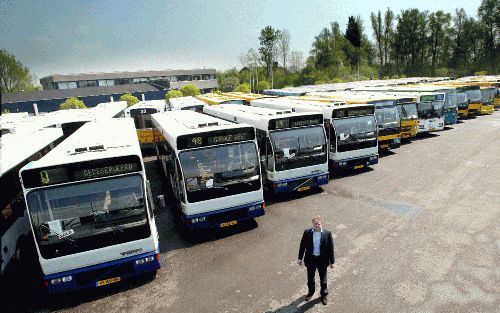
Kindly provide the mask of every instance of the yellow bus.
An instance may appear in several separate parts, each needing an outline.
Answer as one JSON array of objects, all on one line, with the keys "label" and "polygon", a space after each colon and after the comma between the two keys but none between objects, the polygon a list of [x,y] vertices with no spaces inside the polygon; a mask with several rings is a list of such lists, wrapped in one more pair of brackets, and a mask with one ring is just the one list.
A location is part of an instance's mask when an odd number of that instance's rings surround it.
[{"label": "yellow bus", "polygon": [[207,93],[205,94],[197,95],[196,98],[210,105],[224,104],[228,103],[233,104],[245,104],[245,100],[241,98],[214,93]]},{"label": "yellow bus", "polygon": [[[457,87],[457,93],[465,91],[468,101],[468,116],[480,114],[481,110],[482,102],[482,96],[479,84],[475,83],[471,83],[460,81],[449,81],[445,85]],[[442,85],[440,82],[434,84],[438,85]],[[459,114],[460,116],[460,109]]]},{"label": "yellow bus", "polygon": [[266,98],[274,98],[277,96],[272,96],[268,95],[251,93],[233,92],[225,92],[227,93],[222,93],[223,96],[231,97],[244,100],[246,105],[250,105],[250,101]]}]

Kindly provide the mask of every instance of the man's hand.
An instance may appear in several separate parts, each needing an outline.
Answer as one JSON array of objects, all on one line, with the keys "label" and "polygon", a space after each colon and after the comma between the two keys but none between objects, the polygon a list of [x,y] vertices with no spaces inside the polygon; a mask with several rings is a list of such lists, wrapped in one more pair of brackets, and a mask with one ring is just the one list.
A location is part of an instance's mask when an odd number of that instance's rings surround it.
[{"label": "man's hand", "polygon": [[331,265],[330,263],[330,268],[332,268],[332,270],[334,266],[333,262]]},{"label": "man's hand", "polygon": [[298,265],[300,265],[301,266],[303,262],[301,259],[298,259],[297,261]]}]

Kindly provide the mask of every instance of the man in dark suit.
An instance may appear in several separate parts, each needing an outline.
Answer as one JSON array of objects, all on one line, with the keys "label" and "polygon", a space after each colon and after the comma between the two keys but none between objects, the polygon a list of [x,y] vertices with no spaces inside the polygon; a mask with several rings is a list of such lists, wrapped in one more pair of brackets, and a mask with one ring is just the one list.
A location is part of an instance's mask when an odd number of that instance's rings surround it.
[{"label": "man in dark suit", "polygon": [[315,273],[317,268],[320,277],[321,293],[321,299],[323,304],[326,305],[328,292],[327,283],[327,269],[329,265],[332,269],[335,261],[334,256],[334,245],[331,232],[322,228],[322,218],[319,216],[315,216],[312,220],[313,227],[304,231],[300,245],[298,259],[298,264],[302,266],[302,259],[307,269],[308,283],[308,293],[306,296],[305,301],[309,301],[314,293],[315,291]]}]

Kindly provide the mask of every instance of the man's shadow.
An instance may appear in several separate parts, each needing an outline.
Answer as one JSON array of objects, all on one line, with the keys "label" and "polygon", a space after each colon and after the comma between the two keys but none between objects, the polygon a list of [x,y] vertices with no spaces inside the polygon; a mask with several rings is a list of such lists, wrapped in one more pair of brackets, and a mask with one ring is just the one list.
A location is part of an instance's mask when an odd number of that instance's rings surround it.
[{"label": "man's shadow", "polygon": [[321,298],[319,297],[318,297],[307,302],[304,301],[305,296],[302,296],[288,305],[279,308],[273,311],[267,311],[264,313],[301,313],[306,312],[317,304],[321,302]]}]

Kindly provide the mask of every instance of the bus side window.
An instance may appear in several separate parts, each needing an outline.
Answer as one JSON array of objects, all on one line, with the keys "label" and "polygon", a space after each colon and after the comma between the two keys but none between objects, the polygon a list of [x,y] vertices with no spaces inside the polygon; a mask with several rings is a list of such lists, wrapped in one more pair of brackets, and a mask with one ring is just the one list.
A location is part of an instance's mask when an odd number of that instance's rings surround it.
[{"label": "bus side window", "polygon": [[269,137],[267,137],[266,140],[266,154],[267,170],[270,171],[274,171],[274,159],[272,147]]},{"label": "bus side window", "polygon": [[332,152],[336,152],[336,146],[337,138],[335,128],[333,125],[330,128],[330,151]]},{"label": "bus side window", "polygon": [[182,176],[181,170],[179,162],[177,158],[175,158],[174,168],[175,182],[179,200],[183,203],[185,203],[185,197],[184,180]]}]

